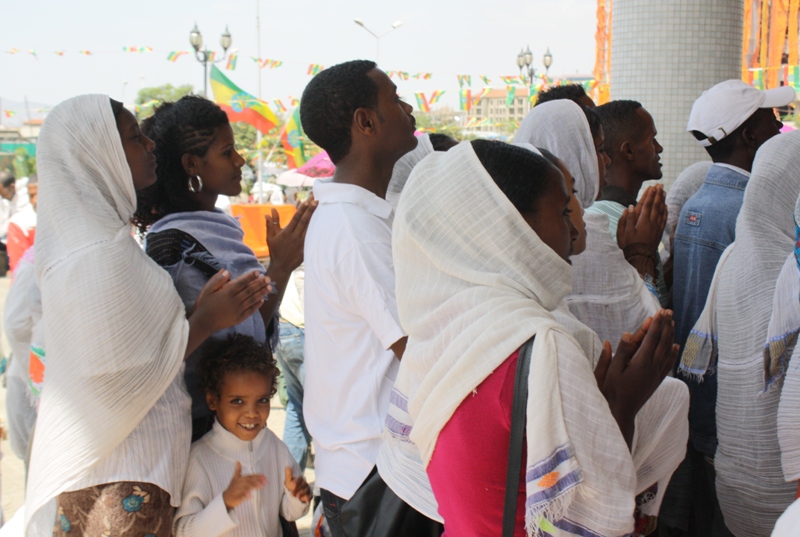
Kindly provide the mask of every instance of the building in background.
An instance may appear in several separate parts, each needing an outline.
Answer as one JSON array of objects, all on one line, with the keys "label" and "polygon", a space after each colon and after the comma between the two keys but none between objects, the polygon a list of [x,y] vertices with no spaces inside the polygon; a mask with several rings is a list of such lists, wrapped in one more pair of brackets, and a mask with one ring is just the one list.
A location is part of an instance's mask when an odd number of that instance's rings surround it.
[{"label": "building in background", "polygon": [[509,105],[509,96],[506,89],[494,89],[490,91],[472,106],[472,110],[465,113],[467,117],[465,128],[481,132],[502,132],[507,126],[516,129],[532,106],[529,100],[529,89],[524,87],[516,87],[513,99]]},{"label": "building in background", "polygon": [[31,141],[35,141],[38,137],[42,126],[44,122],[44,118],[35,118],[30,120],[25,121],[19,130],[21,136],[26,139]]}]

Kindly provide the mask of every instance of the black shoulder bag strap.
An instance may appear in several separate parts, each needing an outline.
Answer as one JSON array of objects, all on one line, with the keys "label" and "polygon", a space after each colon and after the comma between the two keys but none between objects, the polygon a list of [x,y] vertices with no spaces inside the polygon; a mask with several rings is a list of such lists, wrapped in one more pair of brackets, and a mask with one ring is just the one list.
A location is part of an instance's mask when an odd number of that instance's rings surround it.
[{"label": "black shoulder bag strap", "polygon": [[502,537],[513,537],[515,527],[518,490],[523,453],[522,454],[526,420],[526,412],[531,354],[535,336],[532,336],[520,349],[516,370],[511,422],[508,464],[507,468]]}]

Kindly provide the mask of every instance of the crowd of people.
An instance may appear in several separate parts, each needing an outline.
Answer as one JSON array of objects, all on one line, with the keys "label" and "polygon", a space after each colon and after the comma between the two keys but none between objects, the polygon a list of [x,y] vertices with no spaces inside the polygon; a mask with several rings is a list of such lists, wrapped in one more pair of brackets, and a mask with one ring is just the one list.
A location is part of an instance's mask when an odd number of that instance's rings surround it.
[{"label": "crowd of people", "polygon": [[[218,197],[240,194],[242,165],[227,115],[214,103],[195,95],[161,105],[141,125],[121,103],[100,94],[74,97],[53,108],[44,124],[38,144],[38,178],[27,181],[30,209],[9,218],[8,250],[14,277],[4,309],[4,325],[12,349],[7,398],[12,449],[27,469],[24,521],[26,536],[296,536],[294,521],[316,508],[315,536],[490,536],[768,536],[800,525],[795,498],[800,478],[800,348],[795,350],[800,320],[800,133],[783,133],[774,110],[795,100],[792,87],[760,91],[740,81],[721,82],[696,99],[686,128],[712,159],[688,167],[667,190],[656,181],[662,179],[657,124],[640,102],[619,99],[598,107],[577,84],[543,91],[511,143],[483,140],[459,142],[441,134],[417,132],[412,110],[376,63],[359,59],[322,70],[306,87],[299,107],[303,130],[337,165],[333,178],[318,181],[291,221],[281,223],[276,211],[265,218],[270,261],[266,269],[246,245],[238,221],[216,208]],[[283,441],[266,427],[279,376],[285,377],[289,400]],[[312,450],[316,481],[310,486],[302,476]],[[12,224],[24,230],[12,249]]]}]

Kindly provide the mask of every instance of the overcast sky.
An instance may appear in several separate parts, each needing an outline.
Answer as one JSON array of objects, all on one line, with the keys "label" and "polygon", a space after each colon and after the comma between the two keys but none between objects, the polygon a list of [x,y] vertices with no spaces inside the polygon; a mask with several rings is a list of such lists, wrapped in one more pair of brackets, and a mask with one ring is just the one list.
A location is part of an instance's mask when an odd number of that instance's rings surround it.
[{"label": "overcast sky", "polygon": [[[531,46],[537,68],[548,45],[554,58],[550,75],[587,74],[593,70],[596,0],[502,0],[474,3],[452,0],[412,0],[394,3],[369,0],[261,0],[261,57],[284,61],[283,67],[261,70],[262,99],[282,99],[287,106],[289,95],[299,97],[310,77],[305,72],[310,63],[329,65],[356,58],[376,59],[376,39],[352,21],[358,17],[378,35],[399,20],[404,25],[380,39],[380,68],[434,74],[429,81],[396,81],[401,94],[415,106],[413,91],[446,90],[442,103],[457,106],[457,74],[472,74],[473,89],[484,87],[477,75],[489,75],[495,88],[504,87],[498,76],[519,74],[515,63],[520,47]],[[0,106],[17,111],[14,119],[1,118],[7,126],[25,118],[24,97],[33,103],[52,105],[72,96],[85,93],[105,93],[130,103],[140,87],[189,83],[202,92],[202,67],[190,54],[171,64],[165,58],[170,51],[191,50],[187,37],[196,21],[206,43],[220,51],[219,38],[227,23],[239,56],[237,69],[224,72],[243,89],[256,95],[259,73],[249,56],[257,56],[256,0],[143,0],[123,3],[104,0],[3,0],[0,6]],[[122,46],[153,47],[150,53],[122,53]],[[78,54],[81,48],[92,52],[91,57]],[[15,47],[21,51],[15,55],[6,53]],[[26,50],[36,50],[38,61]],[[57,49],[65,51],[64,57],[55,55]]]}]

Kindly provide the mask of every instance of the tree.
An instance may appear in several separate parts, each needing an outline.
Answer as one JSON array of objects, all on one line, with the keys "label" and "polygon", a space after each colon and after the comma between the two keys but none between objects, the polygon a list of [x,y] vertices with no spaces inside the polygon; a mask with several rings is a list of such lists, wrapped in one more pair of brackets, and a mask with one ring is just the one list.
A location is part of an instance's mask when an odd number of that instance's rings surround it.
[{"label": "tree", "polygon": [[193,86],[189,84],[181,85],[176,87],[170,84],[166,84],[161,86],[144,88],[139,91],[135,100],[137,118],[140,120],[152,115],[155,105],[165,102],[173,102],[179,100],[180,98],[193,92]]},{"label": "tree", "polygon": [[24,177],[29,177],[31,174],[36,173],[36,159],[27,152],[25,148],[19,147],[14,150],[13,168],[15,177],[19,178]]},{"label": "tree", "polygon": [[241,122],[231,123],[235,141],[235,149],[247,160],[249,160],[249,155],[256,149],[257,132],[254,126],[247,123]]}]

